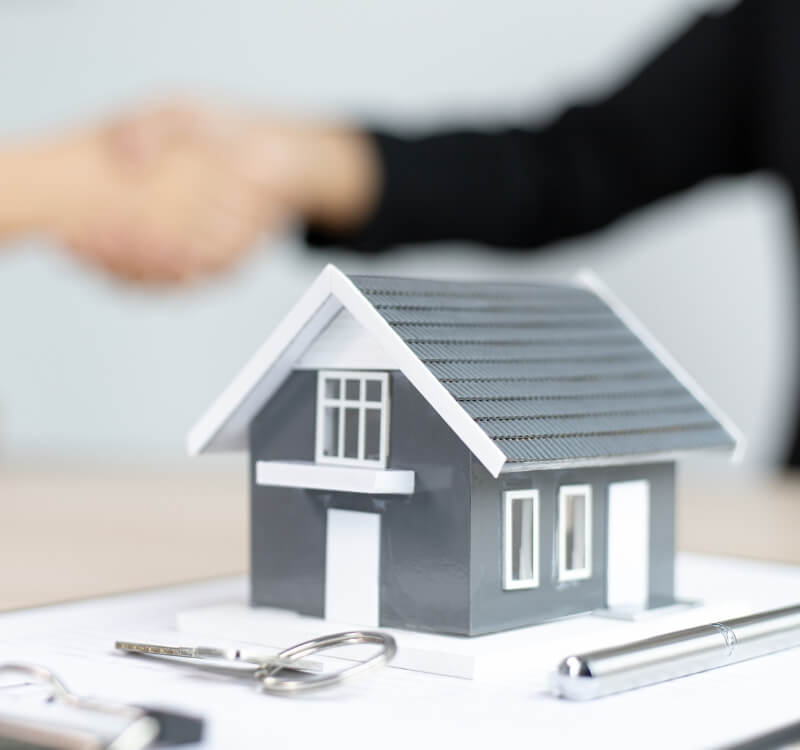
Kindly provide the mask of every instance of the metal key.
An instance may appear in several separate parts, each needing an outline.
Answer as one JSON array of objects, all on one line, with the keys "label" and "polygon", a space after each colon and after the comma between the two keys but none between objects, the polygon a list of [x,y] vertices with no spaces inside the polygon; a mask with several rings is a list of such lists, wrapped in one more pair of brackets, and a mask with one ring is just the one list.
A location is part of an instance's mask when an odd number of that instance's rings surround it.
[{"label": "metal key", "polygon": [[269,669],[281,668],[318,674],[324,670],[323,664],[317,661],[302,659],[279,658],[274,652],[268,652],[257,646],[208,646],[204,645],[190,646],[180,646],[119,640],[114,643],[116,649],[131,653],[160,656],[222,661],[253,665],[259,669],[271,668]]}]

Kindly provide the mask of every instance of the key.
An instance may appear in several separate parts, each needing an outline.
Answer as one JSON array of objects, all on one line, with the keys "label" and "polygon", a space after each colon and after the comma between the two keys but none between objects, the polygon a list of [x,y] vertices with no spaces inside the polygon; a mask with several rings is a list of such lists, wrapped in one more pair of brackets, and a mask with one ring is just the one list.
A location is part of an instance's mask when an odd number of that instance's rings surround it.
[{"label": "key", "polygon": [[277,658],[274,653],[265,651],[257,646],[211,646],[207,645],[181,646],[118,640],[114,643],[116,649],[130,653],[160,656],[175,657],[235,662],[254,665],[260,669],[280,667],[304,672],[317,673],[325,671],[321,662],[305,659],[298,660]]}]

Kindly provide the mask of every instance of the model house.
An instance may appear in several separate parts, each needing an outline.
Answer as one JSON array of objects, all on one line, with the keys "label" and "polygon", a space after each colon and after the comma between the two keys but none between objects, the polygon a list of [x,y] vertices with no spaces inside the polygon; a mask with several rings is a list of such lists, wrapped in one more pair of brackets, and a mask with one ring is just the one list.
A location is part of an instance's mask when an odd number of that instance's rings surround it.
[{"label": "model house", "polygon": [[690,450],[736,448],[736,429],[609,293],[593,283],[501,283],[346,275],[329,265],[191,432],[189,452],[250,451],[252,517],[252,604],[288,609],[341,622],[470,635],[527,625],[574,613],[603,608],[654,607],[674,601],[675,459]]}]

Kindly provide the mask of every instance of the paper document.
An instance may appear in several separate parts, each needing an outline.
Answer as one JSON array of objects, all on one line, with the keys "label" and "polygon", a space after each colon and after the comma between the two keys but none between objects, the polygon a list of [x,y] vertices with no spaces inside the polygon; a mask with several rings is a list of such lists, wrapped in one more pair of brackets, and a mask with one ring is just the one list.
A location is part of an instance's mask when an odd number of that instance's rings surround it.
[{"label": "paper document", "polygon": [[[0,660],[33,661],[48,666],[76,692],[137,704],[160,705],[206,716],[206,748],[318,747],[426,747],[481,748],[519,745],[521,736],[537,747],[591,747],[706,748],[730,743],[796,720],[800,714],[794,675],[800,671],[800,648],[674,681],[586,703],[558,700],[546,692],[549,668],[566,655],[550,624],[540,631],[542,661],[510,656],[512,669],[484,681],[438,676],[399,669],[384,669],[330,690],[293,699],[259,694],[245,679],[231,678],[153,658],[119,655],[112,648],[116,635],[174,630],[178,612],[244,601],[248,590],[244,579],[231,579],[3,615],[0,619]],[[785,605],[800,597],[800,569],[790,566],[700,557],[680,557],[678,571],[679,595],[689,598],[749,600],[755,610]],[[8,704],[0,686],[0,712]]]}]

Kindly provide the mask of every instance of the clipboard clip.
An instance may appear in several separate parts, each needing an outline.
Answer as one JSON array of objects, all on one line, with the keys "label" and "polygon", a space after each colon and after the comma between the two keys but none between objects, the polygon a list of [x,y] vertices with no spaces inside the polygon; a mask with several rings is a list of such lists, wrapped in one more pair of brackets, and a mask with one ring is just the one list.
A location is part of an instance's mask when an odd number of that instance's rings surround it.
[{"label": "clipboard clip", "polygon": [[10,742],[19,742],[20,746],[69,750],[144,750],[157,741],[166,739],[162,720],[165,716],[174,724],[176,718],[183,721],[184,727],[192,726],[191,740],[199,739],[202,733],[202,721],[189,717],[181,717],[126,704],[77,695],[69,690],[63,681],[46,667],[34,664],[9,662],[0,664],[0,676],[17,676],[23,678],[25,685],[39,685],[45,689],[44,706],[37,700],[36,706],[0,707],[0,745],[14,747]]}]

